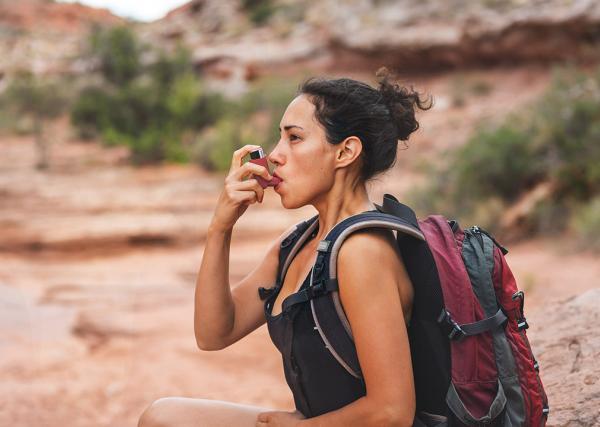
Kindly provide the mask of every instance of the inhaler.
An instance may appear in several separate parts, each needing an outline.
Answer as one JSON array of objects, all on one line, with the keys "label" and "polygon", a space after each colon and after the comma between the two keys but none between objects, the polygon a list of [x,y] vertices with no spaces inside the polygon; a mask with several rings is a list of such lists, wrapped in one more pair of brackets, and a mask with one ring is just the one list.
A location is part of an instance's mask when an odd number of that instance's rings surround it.
[{"label": "inhaler", "polygon": [[[250,152],[250,162],[260,165],[266,168],[270,172],[267,159],[262,148],[259,148]],[[274,187],[281,182],[281,179],[275,176],[269,181],[258,175],[252,175],[256,179],[263,189],[269,186],[273,186]]]}]

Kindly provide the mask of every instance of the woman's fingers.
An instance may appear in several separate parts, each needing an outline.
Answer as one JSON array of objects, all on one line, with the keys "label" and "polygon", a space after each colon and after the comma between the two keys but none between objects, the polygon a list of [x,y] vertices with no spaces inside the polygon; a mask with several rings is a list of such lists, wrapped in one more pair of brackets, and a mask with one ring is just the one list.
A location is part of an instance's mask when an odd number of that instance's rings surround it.
[{"label": "woman's fingers", "polygon": [[252,192],[256,195],[256,199],[260,202],[262,202],[264,195],[264,190],[255,178],[252,178],[245,181],[240,182],[235,184],[235,191],[244,193],[248,192]]},{"label": "woman's fingers", "polygon": [[248,162],[242,165],[242,158],[250,152],[259,148],[257,145],[247,145],[233,152],[232,162],[230,171],[225,179],[224,187],[219,197],[213,219],[213,223],[226,230],[232,229],[234,225],[239,218],[246,210],[249,205],[257,201],[262,202],[264,192],[257,180],[253,178],[245,181],[241,180],[245,177],[253,174],[261,176],[268,180],[272,179],[271,178],[267,169],[263,166]]},{"label": "woman's fingers", "polygon": [[261,147],[257,145],[246,145],[233,152],[231,167],[230,173],[242,166],[242,161],[243,157],[250,153],[252,151],[256,150]]},{"label": "woman's fingers", "polygon": [[258,198],[255,192],[251,191],[237,191],[232,194],[232,200],[233,200],[238,204],[250,205],[258,201]]},{"label": "woman's fingers", "polygon": [[249,162],[248,162],[233,172],[231,176],[235,179],[240,180],[253,175],[257,175],[263,178],[269,182],[272,178],[272,177],[267,168],[261,165]]}]

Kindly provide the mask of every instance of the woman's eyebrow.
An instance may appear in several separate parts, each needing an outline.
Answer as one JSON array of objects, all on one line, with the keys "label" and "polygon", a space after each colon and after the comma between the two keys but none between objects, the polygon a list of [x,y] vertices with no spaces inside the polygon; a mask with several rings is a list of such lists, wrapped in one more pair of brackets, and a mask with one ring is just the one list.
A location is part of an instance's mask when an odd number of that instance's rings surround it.
[{"label": "woman's eyebrow", "polygon": [[[292,128],[298,128],[302,130],[305,130],[301,127],[296,125],[286,125],[288,126],[284,126],[284,130],[288,131],[289,130]],[[281,128],[279,128],[278,129],[281,133]]]}]

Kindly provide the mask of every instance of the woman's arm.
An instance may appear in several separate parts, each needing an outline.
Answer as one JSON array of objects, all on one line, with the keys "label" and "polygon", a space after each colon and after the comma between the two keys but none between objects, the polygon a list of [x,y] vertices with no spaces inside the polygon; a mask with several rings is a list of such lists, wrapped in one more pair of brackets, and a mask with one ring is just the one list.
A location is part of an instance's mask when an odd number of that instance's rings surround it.
[{"label": "woman's arm", "polygon": [[[261,302],[256,292],[260,285],[274,281],[276,276],[278,247],[271,246],[261,264],[237,286],[233,295],[229,283],[229,257],[232,232],[235,223],[251,204],[262,202],[264,191],[255,178],[245,179],[253,174],[261,176],[266,179],[271,179],[268,170],[263,166],[248,162],[242,164],[243,157],[258,146],[246,145],[233,153],[231,168],[222,191],[217,202],[214,215],[208,230],[204,253],[196,282],[194,320],[194,330],[198,347],[205,350],[216,350],[226,346],[258,327],[264,321]],[[244,300],[239,304],[235,304],[236,294],[241,294]]]},{"label": "woman's arm", "polygon": [[229,282],[229,258],[232,229],[222,229],[211,225],[207,232],[205,248],[196,282],[194,320],[194,327],[197,344],[202,349],[212,349],[218,347],[215,343],[217,337],[224,336],[232,327],[235,309],[232,298]]},{"label": "woman's arm", "polygon": [[338,256],[338,278],[341,301],[351,327],[366,387],[366,395],[344,407],[317,417],[299,421],[298,425],[303,427],[322,426],[412,426],[416,406],[412,367],[408,337],[404,314],[410,311],[412,300],[412,285],[396,247],[397,244],[390,230],[364,230],[353,233],[343,244]]},{"label": "woman's arm", "polygon": [[294,224],[271,243],[262,259],[252,271],[230,289],[229,280],[229,260],[231,231],[224,231],[210,227],[208,233],[201,267],[198,275],[196,287],[194,320],[195,332],[198,347],[204,350],[217,350],[225,348],[241,339],[265,323],[264,310],[264,302],[259,298],[258,291],[259,286],[269,287],[275,284],[279,262],[279,250],[282,240],[296,228]]}]

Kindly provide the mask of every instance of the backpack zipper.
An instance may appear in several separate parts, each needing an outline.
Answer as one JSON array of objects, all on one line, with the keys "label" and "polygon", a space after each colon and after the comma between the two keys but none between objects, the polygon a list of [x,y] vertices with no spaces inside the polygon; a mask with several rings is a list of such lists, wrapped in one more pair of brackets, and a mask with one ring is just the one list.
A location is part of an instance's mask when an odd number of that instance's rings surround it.
[{"label": "backpack zipper", "polygon": [[481,234],[482,233],[489,237],[493,242],[501,251],[505,256],[508,252],[508,250],[499,243],[490,233],[476,225],[475,225],[470,228],[474,233],[478,233],[478,234],[480,238],[480,243],[483,248],[483,243],[482,239]]}]

